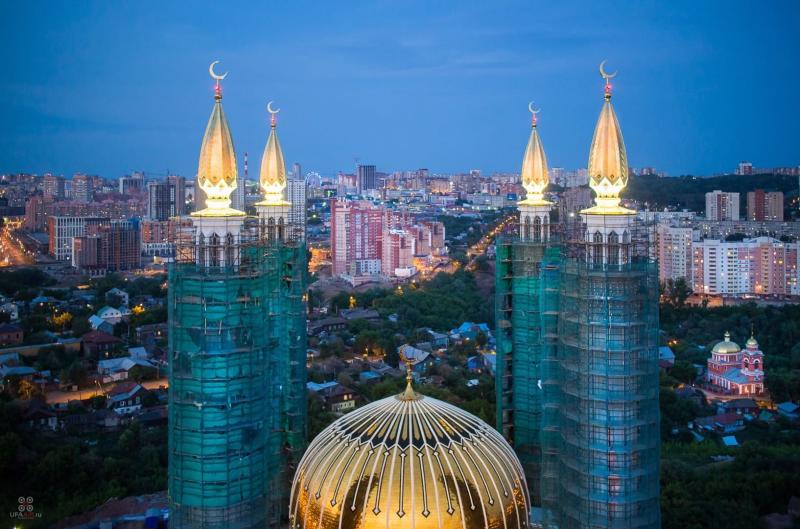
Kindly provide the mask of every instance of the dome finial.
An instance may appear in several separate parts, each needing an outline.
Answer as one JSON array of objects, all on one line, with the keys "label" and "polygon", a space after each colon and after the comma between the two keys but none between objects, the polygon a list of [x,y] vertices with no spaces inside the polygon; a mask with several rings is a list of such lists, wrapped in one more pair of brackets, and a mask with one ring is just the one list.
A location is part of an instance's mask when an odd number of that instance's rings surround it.
[{"label": "dome finial", "polygon": [[399,354],[401,361],[405,364],[406,370],[406,380],[407,384],[404,392],[401,397],[401,400],[416,400],[418,397],[414,391],[412,386],[413,380],[413,365],[415,364],[415,360],[407,355],[401,350]]},{"label": "dome finial", "polygon": [[724,333],[724,337],[725,341],[730,341],[731,336],[729,331],[727,331]]},{"label": "dome finial", "polygon": [[533,106],[533,101],[530,101],[528,107],[529,110],[532,115],[531,121],[532,127],[536,128],[538,120],[537,115],[541,110],[542,109],[534,109]]},{"label": "dome finial", "polygon": [[605,89],[604,87],[605,95],[605,100],[610,100],[611,96],[612,88],[610,81],[610,79],[616,76],[618,72],[616,71],[610,74],[605,71],[604,66],[607,61],[603,60],[600,64],[599,69],[601,75],[605,80]]},{"label": "dome finial", "polygon": [[222,97],[221,81],[225,79],[228,73],[228,71],[220,75],[215,73],[214,66],[220,62],[218,60],[212,62],[209,67],[209,73],[211,77],[215,80],[215,100],[219,101]]},{"label": "dome finial", "polygon": [[276,114],[280,112],[280,109],[273,109],[272,106],[273,101],[270,101],[267,106],[267,109],[270,114],[270,120],[271,128],[276,128],[277,121]]}]

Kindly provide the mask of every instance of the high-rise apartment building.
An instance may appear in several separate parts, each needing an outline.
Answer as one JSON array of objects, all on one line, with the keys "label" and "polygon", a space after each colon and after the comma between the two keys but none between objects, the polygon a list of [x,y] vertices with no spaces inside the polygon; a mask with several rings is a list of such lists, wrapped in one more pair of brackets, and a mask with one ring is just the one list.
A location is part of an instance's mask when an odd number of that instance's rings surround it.
[{"label": "high-rise apartment building", "polygon": [[752,175],[754,172],[753,163],[746,161],[741,161],[737,166],[735,174],[740,175]]},{"label": "high-rise apartment building", "polygon": [[381,274],[381,264],[382,242],[384,223],[384,211],[368,201],[353,201],[346,199],[336,198],[331,200],[331,255],[333,263],[333,274],[357,276],[377,274]]},{"label": "high-rise apartment building", "polygon": [[550,223],[551,204],[542,197],[548,181],[546,160],[535,122],[523,161],[522,180],[528,196],[519,205],[520,218],[518,232],[498,240],[496,294],[497,367],[496,378],[498,428],[510,440],[525,470],[533,504],[541,506],[543,528],[660,528],[659,488],[658,329],[658,275],[646,233],[634,211],[620,206],[619,194],[628,181],[627,157],[619,124],[611,103],[611,85],[606,79],[605,100],[591,145],[588,174],[597,205],[582,211],[573,221],[561,218],[556,226]]},{"label": "high-rise apartment building", "polygon": [[721,221],[728,220],[739,220],[739,193],[733,192],[725,192],[718,190],[705,194],[705,212],[707,220]]},{"label": "high-rise apartment building", "polygon": [[373,165],[358,165],[357,170],[357,184],[359,193],[363,194],[365,192],[369,190],[373,190],[377,188],[376,175],[376,167]]},{"label": "high-rise apartment building", "polygon": [[185,212],[185,178],[180,176],[169,176],[166,181],[150,182],[147,186],[147,218],[151,220],[166,220],[170,218],[183,215]]},{"label": "high-rise apartment building", "polygon": [[758,189],[747,193],[747,210],[748,220],[759,221],[784,221],[784,196],[782,192],[766,192],[762,189]]},{"label": "high-rise apartment building", "polygon": [[43,178],[43,193],[46,198],[56,200],[61,200],[65,198],[65,181],[63,177],[50,174],[46,174]]},{"label": "high-rise apartment building", "polygon": [[664,224],[659,224],[656,230],[656,250],[659,267],[659,280],[664,282],[681,278],[686,279],[687,283],[691,282],[693,254],[692,250],[693,230],[689,227],[674,227]]},{"label": "high-rise apartment building", "polygon": [[70,198],[74,201],[87,203],[92,201],[94,197],[94,178],[91,176],[83,174],[75,174],[72,179],[71,194]]},{"label": "high-rise apartment building", "polygon": [[748,294],[779,295],[795,295],[800,294],[798,286],[798,243],[788,243],[768,237],[757,237],[736,241],[725,241],[710,239],[694,242],[692,248],[693,265],[691,278],[693,290],[698,293],[738,296]]},{"label": "high-rise apartment building", "polygon": [[288,526],[288,486],[305,445],[305,378],[306,344],[304,289],[306,267],[304,246],[286,231],[285,169],[273,125],[262,162],[260,183],[264,200],[256,204],[257,218],[231,207],[231,196],[237,185],[237,167],[231,134],[222,108],[220,80],[217,76],[215,102],[201,147],[197,181],[205,196],[205,207],[191,215],[192,227],[180,231],[175,263],[169,268],[169,474],[170,526],[179,529],[257,529]]},{"label": "high-rise apartment building", "polygon": [[31,196],[26,200],[25,209],[25,219],[23,224],[25,229],[30,231],[37,232],[43,231],[46,225],[46,202],[43,195],[38,193]]},{"label": "high-rise apartment building", "polygon": [[103,276],[110,272],[114,272],[139,269],[141,265],[141,243],[140,228],[137,221],[128,221],[112,220],[107,224],[90,226],[84,231],[84,235],[73,237],[72,260],[72,266],[76,268],[81,272],[93,276]]},{"label": "high-rise apartment building", "polygon": [[119,178],[119,188],[118,190],[120,194],[125,195],[137,194],[142,193],[145,189],[145,182],[144,173],[140,172],[135,172],[131,175],[125,175]]},{"label": "high-rise apartment building", "polygon": [[302,179],[289,179],[287,182],[287,198],[291,205],[289,212],[289,222],[296,236],[305,239],[306,220],[307,212],[307,202],[306,198],[307,190],[306,182]]},{"label": "high-rise apartment building", "polygon": [[85,235],[87,231],[109,223],[110,219],[106,218],[90,217],[60,216],[50,216],[47,218],[48,224],[49,248],[49,252],[51,256],[60,261],[71,261],[72,257],[73,241],[74,237],[80,237]]}]

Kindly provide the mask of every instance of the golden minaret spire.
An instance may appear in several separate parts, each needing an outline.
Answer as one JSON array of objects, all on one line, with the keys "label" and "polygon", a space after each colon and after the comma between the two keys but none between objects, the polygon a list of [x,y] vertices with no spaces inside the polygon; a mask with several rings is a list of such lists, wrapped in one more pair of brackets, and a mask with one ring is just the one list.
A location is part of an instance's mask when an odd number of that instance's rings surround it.
[{"label": "golden minaret spire", "polygon": [[262,158],[260,173],[260,185],[263,195],[263,200],[257,204],[265,206],[286,205],[290,204],[284,198],[287,182],[284,158],[277,134],[277,119],[276,114],[281,110],[272,108],[272,100],[266,105],[270,116],[270,132]]},{"label": "golden minaret spire", "polygon": [[584,213],[609,215],[618,214],[631,214],[634,212],[619,205],[620,201],[619,193],[628,183],[628,167],[626,150],[620,126],[611,102],[612,85],[609,80],[616,76],[617,72],[609,74],[604,70],[605,60],[599,66],[600,73],[605,81],[603,106],[596,125],[591,145],[588,166],[589,185],[596,193],[595,206],[582,212]]},{"label": "golden minaret spire", "polygon": [[521,182],[526,191],[526,198],[519,204],[530,205],[551,205],[551,202],[545,200],[543,193],[549,182],[546,156],[537,130],[537,114],[541,111],[533,109],[533,101],[527,106],[532,115],[531,122],[531,132],[523,160],[521,172]]},{"label": "golden minaret spire", "polygon": [[237,164],[231,132],[221,104],[222,96],[221,82],[228,74],[217,75],[214,71],[214,66],[220,61],[213,61],[209,67],[209,73],[216,82],[215,89],[215,103],[205,131],[201,146],[197,176],[197,184],[206,194],[206,208],[191,215],[198,216],[240,216],[245,214],[230,207],[231,201],[230,195],[237,187]]}]

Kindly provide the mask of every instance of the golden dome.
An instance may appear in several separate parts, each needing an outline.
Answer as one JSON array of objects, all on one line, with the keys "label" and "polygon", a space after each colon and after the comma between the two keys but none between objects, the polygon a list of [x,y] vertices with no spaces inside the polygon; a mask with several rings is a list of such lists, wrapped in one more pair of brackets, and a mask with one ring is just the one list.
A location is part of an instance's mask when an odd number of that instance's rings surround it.
[{"label": "golden dome", "polygon": [[605,100],[595,128],[590,150],[588,165],[589,186],[596,192],[595,200],[596,206],[583,212],[587,213],[608,214],[629,214],[633,212],[618,205],[620,200],[619,194],[628,183],[628,166],[626,150],[620,126],[611,102],[611,86],[609,79],[617,74],[605,74],[601,63],[601,74],[606,79],[605,90]]},{"label": "golden dome", "polygon": [[260,184],[264,197],[258,205],[286,205],[290,204],[284,198],[284,192],[287,182],[284,158],[277,134],[276,127],[276,115],[280,110],[272,110],[271,101],[267,108],[271,115],[271,127],[267,142],[262,158],[260,173]]},{"label": "golden dome", "polygon": [[546,156],[537,130],[537,123],[536,112],[529,104],[529,109],[533,115],[531,131],[528,144],[524,155],[521,173],[521,178],[522,184],[526,191],[526,198],[520,204],[539,205],[550,205],[551,203],[543,199],[543,193],[549,182]]},{"label": "golden dome", "polygon": [[237,166],[232,137],[221,102],[222,97],[220,82],[227,74],[216,76],[213,71],[214,62],[209,69],[212,76],[217,82],[215,90],[215,101],[202,142],[200,153],[197,177],[198,186],[205,192],[207,197],[207,208],[193,214],[201,216],[220,216],[243,215],[243,212],[230,208],[230,195],[238,187],[237,178]]},{"label": "golden dome", "polygon": [[529,501],[523,470],[512,449],[498,432],[476,417],[450,404],[414,393],[409,384],[405,393],[374,402],[341,417],[316,437],[299,464],[292,487],[289,515],[291,529],[520,529],[528,527]]},{"label": "golden dome", "polygon": [[717,343],[712,349],[712,353],[726,354],[737,353],[741,351],[741,349],[737,343],[730,341],[730,333],[726,332],[724,336],[724,340]]}]

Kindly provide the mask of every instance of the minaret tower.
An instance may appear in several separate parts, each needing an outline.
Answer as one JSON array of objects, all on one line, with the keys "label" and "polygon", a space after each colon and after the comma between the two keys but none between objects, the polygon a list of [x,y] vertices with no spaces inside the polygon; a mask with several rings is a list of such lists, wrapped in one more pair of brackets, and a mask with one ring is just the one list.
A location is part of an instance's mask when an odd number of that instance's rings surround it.
[{"label": "minaret tower", "polygon": [[[600,72],[605,81],[604,101],[591,144],[588,166],[590,185],[596,194],[595,206],[581,212],[585,233],[573,241],[565,241],[559,294],[558,349],[560,388],[558,423],[560,440],[557,446],[559,465],[557,495],[543,507],[546,528],[605,529],[660,529],[659,464],[660,448],[658,342],[658,270],[649,252],[647,236],[634,211],[621,206],[619,194],[629,180],[626,153],[620,126],[611,103],[611,77],[600,64]],[[542,497],[550,498],[550,489]]]},{"label": "minaret tower", "polygon": [[537,129],[537,115],[541,110],[534,110],[532,101],[528,108],[532,115],[531,124],[531,132],[523,160],[521,175],[522,184],[526,191],[526,198],[518,204],[520,215],[520,236],[523,241],[544,242],[549,241],[550,233],[550,214],[552,203],[544,199],[543,193],[549,182],[546,156]]},{"label": "minaret tower", "polygon": [[177,237],[177,261],[170,264],[168,277],[169,369],[169,460],[168,483],[171,529],[264,529],[270,500],[267,475],[277,466],[269,456],[267,437],[272,431],[271,420],[279,414],[266,392],[273,377],[264,359],[277,354],[268,330],[265,299],[276,289],[267,284],[265,269],[244,213],[231,207],[231,195],[237,187],[237,165],[231,133],[221,104],[223,75],[214,73],[215,61],[208,70],[216,81],[214,106],[201,145],[197,181],[207,198],[205,208],[191,214],[192,227]]},{"label": "minaret tower", "polygon": [[588,163],[589,184],[596,194],[594,207],[581,211],[586,227],[585,237],[590,254],[588,258],[595,264],[619,265],[629,261],[630,256],[626,249],[630,244],[631,228],[636,212],[621,206],[619,194],[627,184],[628,178],[627,154],[620,126],[611,102],[612,88],[610,79],[616,76],[617,72],[609,74],[604,71],[604,60],[600,67],[600,72],[605,81],[604,102],[593,136]]},{"label": "minaret tower", "polygon": [[271,241],[285,241],[289,235],[288,222],[291,203],[286,200],[286,191],[287,181],[284,158],[277,134],[277,114],[281,109],[273,110],[271,100],[267,106],[270,117],[270,131],[262,158],[260,173],[260,185],[263,199],[255,205],[262,235]]},{"label": "minaret tower", "polygon": [[231,208],[231,195],[238,187],[236,157],[231,133],[222,105],[222,89],[221,82],[228,74],[217,75],[213,69],[216,61],[209,67],[209,74],[216,80],[214,103],[201,146],[197,176],[197,184],[206,194],[206,208],[191,214],[196,231],[195,236],[196,260],[199,265],[208,266],[234,266],[239,261],[238,250],[241,229],[245,218],[245,212]]}]

